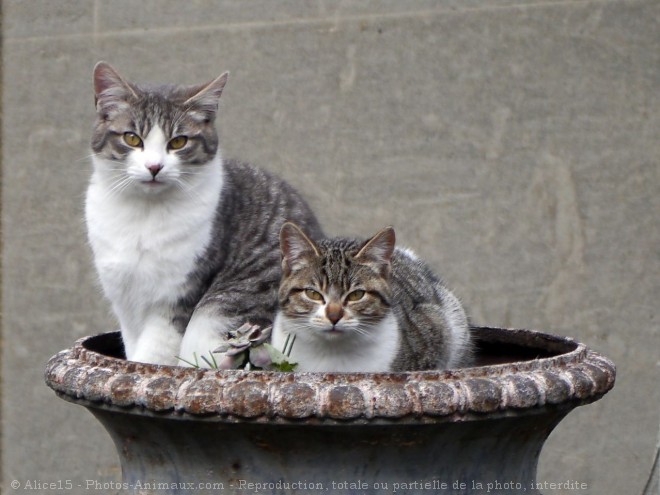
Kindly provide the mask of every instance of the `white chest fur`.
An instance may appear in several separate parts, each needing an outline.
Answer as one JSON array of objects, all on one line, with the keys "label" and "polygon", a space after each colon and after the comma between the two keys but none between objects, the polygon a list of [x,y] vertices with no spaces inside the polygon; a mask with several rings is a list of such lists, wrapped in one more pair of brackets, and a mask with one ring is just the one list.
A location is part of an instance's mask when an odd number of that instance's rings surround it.
[{"label": "white chest fur", "polygon": [[368,335],[355,334],[342,336],[332,341],[313,334],[314,330],[298,326],[280,312],[276,317],[273,327],[272,343],[278,350],[282,350],[287,337],[289,333],[295,334],[296,338],[290,356],[290,361],[298,364],[297,371],[330,372],[385,372],[391,370],[391,366],[400,346],[400,336],[396,317],[391,314],[376,326],[370,330]]},{"label": "white chest fur", "polygon": [[[119,320],[128,358],[150,362],[172,361],[177,353],[180,339],[170,327],[171,306],[186,292],[186,281],[198,258],[207,247],[211,236],[213,221],[222,186],[222,170],[219,156],[214,163],[206,165],[197,172],[194,184],[186,184],[187,189],[173,187],[157,195],[119,194],[113,189],[111,177],[103,171],[108,168],[108,163],[95,159],[95,169],[86,197],[86,218],[89,240],[94,253],[94,259],[104,292],[110,301]],[[161,342],[148,342],[152,335]]]}]

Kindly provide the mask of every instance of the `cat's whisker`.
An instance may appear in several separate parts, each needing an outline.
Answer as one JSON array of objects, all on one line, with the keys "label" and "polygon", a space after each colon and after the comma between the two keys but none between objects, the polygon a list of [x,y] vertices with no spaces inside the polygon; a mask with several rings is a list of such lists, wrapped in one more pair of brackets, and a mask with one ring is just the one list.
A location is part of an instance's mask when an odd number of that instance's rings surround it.
[{"label": "cat's whisker", "polygon": [[200,176],[207,177],[209,176],[209,172],[208,170],[200,169],[192,170],[184,169],[179,172],[180,177],[193,178]]},{"label": "cat's whisker", "polygon": [[179,124],[185,119],[186,114],[185,112],[181,112],[173,121],[171,127],[173,129],[177,129],[179,128]]},{"label": "cat's whisker", "polygon": [[[105,117],[97,119],[92,140],[95,152],[78,160],[92,162],[92,178],[86,196],[85,213],[90,241],[103,287],[119,320],[126,358],[137,361],[161,364],[178,364],[177,356],[182,356],[182,362],[194,363],[220,345],[219,338],[239,321],[262,321],[272,318],[272,310],[256,301],[275,299],[280,268],[280,257],[254,254],[277,251],[279,235],[271,228],[274,222],[296,221],[309,226],[318,238],[322,234],[314,215],[297,192],[282,181],[249,165],[231,161],[224,162],[216,150],[218,137],[212,122],[226,79],[221,77],[208,84],[194,88],[170,86],[144,87],[128,83],[107,64],[98,63],[93,74],[97,110]],[[153,95],[152,105],[134,105],[136,96]],[[246,214],[244,201],[231,201],[236,198],[250,198],[250,222],[241,221]],[[210,284],[215,279],[223,280],[222,284]],[[217,207],[220,201],[223,206],[221,213]],[[120,263],[108,262],[120,258]]]},{"label": "cat's whisker", "polygon": [[378,332],[373,332],[373,327],[360,325],[353,328],[354,331],[362,336],[366,337],[370,341],[377,341],[379,336],[378,337]]},{"label": "cat's whisker", "polygon": [[122,168],[125,168],[126,166],[125,162],[124,162],[120,160],[109,159],[105,159],[105,163],[114,163],[118,164],[122,166]]},{"label": "cat's whisker", "polygon": [[[300,371],[393,371],[418,370],[456,365],[467,358],[470,336],[465,314],[457,299],[435,279],[430,270],[408,254],[395,250],[394,231],[390,228],[383,229],[369,240],[325,239],[316,243],[294,225],[285,224],[280,234],[283,262],[292,268],[283,277],[280,291],[290,288],[273,330],[273,340],[280,342],[282,329],[292,328],[307,336],[297,343],[294,352]],[[391,268],[395,276],[388,278],[381,275],[378,270],[363,270],[364,264]],[[310,268],[295,270],[296,265]],[[325,307],[319,307],[318,301],[324,301]],[[342,300],[336,294],[346,294]],[[369,293],[381,297],[366,297]],[[331,321],[338,331],[332,331]],[[298,318],[290,314],[307,317]]]},{"label": "cat's whisker", "polygon": [[78,163],[84,161],[89,162],[90,159],[99,155],[97,153],[93,153],[88,155],[87,155],[76,160],[75,159],[75,163]]},{"label": "cat's whisker", "polygon": [[109,158],[102,157],[99,153],[93,153],[89,155],[88,155],[77,160],[75,162],[89,161],[89,160],[94,158],[98,158],[104,162],[107,163],[115,163],[121,165],[124,170],[126,166],[124,162],[120,160],[117,160]]},{"label": "cat's whisker", "polygon": [[176,188],[185,194],[188,199],[194,203],[198,203],[200,200],[198,196],[194,194],[195,188],[193,185],[187,184],[183,181],[178,178],[173,182]]},{"label": "cat's whisker", "polygon": [[113,182],[108,190],[108,197],[116,197],[118,196],[129,187],[132,182],[131,178],[127,176],[120,176],[117,180]]}]

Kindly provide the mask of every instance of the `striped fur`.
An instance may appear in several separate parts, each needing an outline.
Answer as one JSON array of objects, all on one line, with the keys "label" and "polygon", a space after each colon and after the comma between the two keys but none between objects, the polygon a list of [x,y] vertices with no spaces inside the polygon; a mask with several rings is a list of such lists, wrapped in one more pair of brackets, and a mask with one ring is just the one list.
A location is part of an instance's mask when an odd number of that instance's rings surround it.
[{"label": "striped fur", "polygon": [[395,249],[394,229],[386,228],[368,241],[336,238],[314,242],[296,226],[288,222],[282,229],[283,276],[279,293],[280,306],[273,330],[273,344],[281,349],[289,335],[296,335],[290,361],[298,363],[300,371],[334,371],[341,372],[422,370],[452,368],[468,364],[470,359],[470,335],[466,315],[460,303],[424,263],[409,250]]},{"label": "striped fur", "polygon": [[296,221],[318,238],[322,232],[310,208],[293,188],[273,175],[247,164],[222,159],[214,123],[219,99],[227,80],[226,73],[207,84],[189,87],[175,86],[143,87],[126,81],[108,64],[98,63],[94,73],[97,116],[92,137],[93,162],[94,168],[86,200],[86,217],[89,239],[102,287],[119,321],[128,359],[161,364],[177,364],[176,355],[190,361],[216,348],[222,333],[247,321],[257,324],[272,323],[277,303],[277,289],[281,274],[279,247],[279,230],[286,219]]}]

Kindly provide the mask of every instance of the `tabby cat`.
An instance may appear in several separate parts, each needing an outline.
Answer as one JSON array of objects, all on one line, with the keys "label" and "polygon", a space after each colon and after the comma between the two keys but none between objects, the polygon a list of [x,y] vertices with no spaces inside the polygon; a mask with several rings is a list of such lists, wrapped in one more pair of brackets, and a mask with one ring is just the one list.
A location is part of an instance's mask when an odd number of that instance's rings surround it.
[{"label": "tabby cat", "polygon": [[395,231],[391,228],[385,228],[366,242],[342,238],[314,241],[293,223],[285,223],[280,234],[283,274],[279,291],[279,308],[273,330],[273,345],[281,350],[289,336],[295,336],[289,361],[298,363],[298,371],[364,372],[404,371],[452,368],[468,364],[470,357],[470,335],[466,315],[459,301],[411,251],[395,248]]},{"label": "tabby cat", "polygon": [[94,260],[105,295],[110,301],[121,328],[126,357],[131,360],[163,364],[183,364],[177,357],[204,365],[199,358],[216,348],[223,333],[248,321],[262,326],[271,323],[277,306],[277,289],[280,276],[279,232],[286,218],[299,223],[314,236],[321,237],[321,229],[305,201],[287,183],[250,165],[222,159],[214,123],[220,97],[228,77],[227,72],[209,83],[193,86],[141,86],[127,81],[106,62],[97,63],[93,75],[97,115],[92,136],[93,172],[86,198],[86,223]]}]

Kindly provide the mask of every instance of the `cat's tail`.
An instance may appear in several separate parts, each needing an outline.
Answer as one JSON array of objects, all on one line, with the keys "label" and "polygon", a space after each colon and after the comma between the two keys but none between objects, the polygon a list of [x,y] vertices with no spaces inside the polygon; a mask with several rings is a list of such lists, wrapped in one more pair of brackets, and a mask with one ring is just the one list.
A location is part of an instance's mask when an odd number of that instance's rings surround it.
[{"label": "cat's tail", "polygon": [[470,365],[473,360],[474,345],[467,316],[463,307],[459,299],[448,289],[439,283],[436,287],[443,305],[443,309],[442,313],[445,320],[445,324],[449,334],[448,345],[448,359],[443,368],[451,369]]}]

